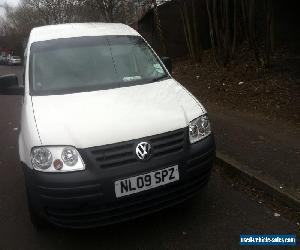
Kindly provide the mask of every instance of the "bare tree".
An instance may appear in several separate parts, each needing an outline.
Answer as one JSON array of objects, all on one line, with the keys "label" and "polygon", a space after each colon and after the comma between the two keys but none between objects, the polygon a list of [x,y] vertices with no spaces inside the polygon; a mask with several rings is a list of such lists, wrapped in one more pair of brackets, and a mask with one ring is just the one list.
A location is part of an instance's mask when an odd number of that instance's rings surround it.
[{"label": "bare tree", "polygon": [[250,0],[241,0],[242,9],[245,31],[247,40],[257,62],[261,67],[269,67],[273,45],[273,29],[274,21],[273,4],[272,0],[264,0],[260,1]]},{"label": "bare tree", "polygon": [[[15,8],[5,5],[6,17],[1,19],[0,33],[5,34],[5,39],[11,43],[13,48],[15,46],[20,47],[28,37],[30,30],[34,27],[51,24],[67,23],[72,22],[116,22],[131,23],[135,20],[136,10],[136,6],[146,8],[148,8],[153,0],[20,0],[20,4]],[[18,46],[12,44],[16,44],[18,42]]]},{"label": "bare tree", "polygon": [[98,13],[98,19],[102,19],[106,22],[113,22],[117,21],[120,17],[119,14],[120,14],[119,10],[123,8],[122,7],[124,0],[85,0],[84,2],[85,6],[93,7],[91,8]]},{"label": "bare tree", "polygon": [[[226,65],[232,57],[232,52],[235,51],[236,41],[236,27],[234,24],[234,31],[232,35],[230,24],[230,17],[229,10],[230,6],[229,4],[229,0],[206,0],[206,3],[209,20],[210,31],[210,35],[213,52],[217,65]],[[234,13],[235,18],[237,13]],[[237,11],[235,7],[234,12]]]},{"label": "bare tree", "polygon": [[161,21],[160,17],[156,0],[152,0],[152,6],[154,14],[154,18],[155,22],[156,30],[158,33],[159,38],[160,40],[161,50],[163,55],[165,55],[167,54],[167,50],[165,42],[164,35],[162,31]]},{"label": "bare tree", "polygon": [[188,1],[184,0],[182,1],[178,1],[177,3],[179,6],[180,13],[183,26],[183,29],[190,58],[195,61],[200,61],[202,56],[202,44],[200,39],[199,38],[199,17],[196,5],[196,0],[192,0]]}]

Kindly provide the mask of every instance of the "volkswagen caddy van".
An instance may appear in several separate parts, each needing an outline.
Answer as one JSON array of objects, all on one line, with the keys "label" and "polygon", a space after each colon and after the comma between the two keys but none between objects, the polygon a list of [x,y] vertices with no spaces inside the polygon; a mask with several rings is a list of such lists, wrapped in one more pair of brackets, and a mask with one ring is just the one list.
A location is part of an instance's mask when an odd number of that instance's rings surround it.
[{"label": "volkswagen caddy van", "polygon": [[19,142],[19,154],[21,165],[24,171],[30,216],[34,225],[51,224],[63,227],[74,228],[101,226],[134,218],[172,206],[186,200],[208,183],[215,154],[215,145],[206,111],[199,101],[172,77],[172,65],[170,59],[159,57],[138,32],[126,25],[118,24],[94,23],[96,24],[71,24],[55,25],[35,28],[31,31],[25,56],[24,69],[24,84],[19,84],[16,75],[0,76],[0,91],[2,95],[23,95],[22,103]]}]

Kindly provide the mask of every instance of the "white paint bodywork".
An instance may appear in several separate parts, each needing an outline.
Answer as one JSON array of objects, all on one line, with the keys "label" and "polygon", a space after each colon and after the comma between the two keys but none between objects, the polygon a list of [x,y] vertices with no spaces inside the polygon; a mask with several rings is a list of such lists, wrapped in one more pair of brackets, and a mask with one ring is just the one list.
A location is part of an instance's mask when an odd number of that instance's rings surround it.
[{"label": "white paint bodywork", "polygon": [[84,148],[115,143],[163,133],[181,128],[187,127],[190,121],[206,113],[203,107],[191,94],[172,78],[167,80],[141,85],[104,90],[60,95],[38,96],[29,96],[28,60],[30,52],[30,47],[33,42],[62,38],[84,36],[123,35],[139,35],[136,31],[125,25],[119,24],[66,24],[37,28],[32,31],[27,48],[27,65],[25,69],[25,95],[22,109],[21,128],[19,140],[19,152],[21,161],[31,168],[30,155],[31,148],[36,146],[69,145],[78,148]]},{"label": "white paint bodywork", "polygon": [[69,24],[52,25],[35,28],[31,31],[30,37],[28,42],[29,48],[32,43],[36,42],[56,39],[77,37],[90,36],[97,36],[120,35],[125,35],[140,36],[138,32],[126,25],[117,23],[78,23],[73,24]]}]

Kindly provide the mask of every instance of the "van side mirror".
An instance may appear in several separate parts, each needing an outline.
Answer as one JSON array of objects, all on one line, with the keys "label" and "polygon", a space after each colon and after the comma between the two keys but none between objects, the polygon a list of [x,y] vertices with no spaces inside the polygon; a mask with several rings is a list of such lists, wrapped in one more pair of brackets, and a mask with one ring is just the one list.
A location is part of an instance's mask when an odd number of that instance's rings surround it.
[{"label": "van side mirror", "polygon": [[0,95],[24,95],[24,86],[19,86],[18,81],[18,77],[15,75],[3,75],[5,76],[0,76]]},{"label": "van side mirror", "polygon": [[172,70],[173,68],[171,59],[168,57],[162,57],[161,59],[165,66],[169,72],[171,74],[172,74]]}]

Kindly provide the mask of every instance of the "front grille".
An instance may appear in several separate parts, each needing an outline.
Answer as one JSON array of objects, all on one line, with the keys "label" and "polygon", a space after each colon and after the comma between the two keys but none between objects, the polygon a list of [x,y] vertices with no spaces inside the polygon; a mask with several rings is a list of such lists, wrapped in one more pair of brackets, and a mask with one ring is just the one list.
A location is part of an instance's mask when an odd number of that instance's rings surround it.
[{"label": "front grille", "polygon": [[138,160],[135,153],[135,148],[138,143],[142,141],[147,141],[151,143],[152,149],[152,158],[163,157],[172,154],[180,152],[184,149],[185,141],[185,129],[181,129],[175,131],[169,132],[162,134],[143,138],[114,144],[97,147],[87,149],[89,155],[98,166],[105,169],[107,168],[118,167],[130,164],[136,163]]},{"label": "front grille", "polygon": [[155,190],[142,195],[138,199],[134,197],[128,199],[112,202],[105,207],[101,206],[99,207],[96,203],[87,207],[73,208],[72,209],[62,208],[47,207],[47,214],[51,222],[57,225],[76,228],[110,224],[131,219],[145,215],[179,203],[187,199],[208,182],[210,174],[210,168],[197,175],[192,175],[190,179],[185,183],[179,182],[169,186],[161,188],[159,192]]},{"label": "front grille", "polygon": [[97,201],[103,197],[103,192],[101,184],[93,184],[91,185],[83,185],[68,187],[54,187],[38,186],[38,191],[41,199],[46,203],[50,202],[51,204],[62,205],[71,207],[79,203],[83,203],[87,201],[89,202],[93,201]]}]

